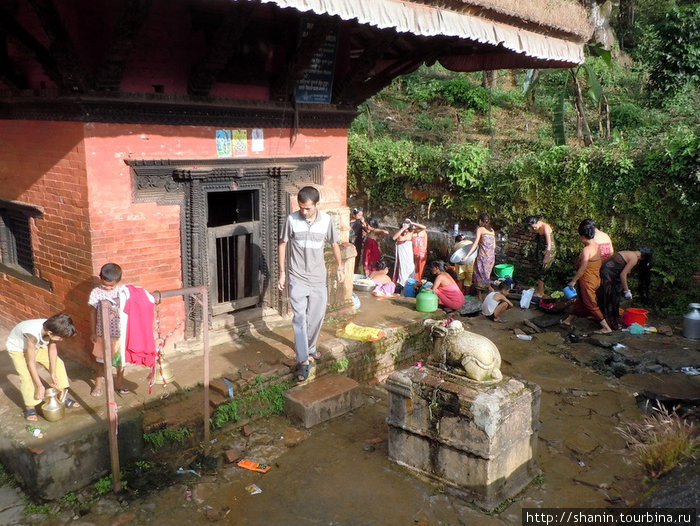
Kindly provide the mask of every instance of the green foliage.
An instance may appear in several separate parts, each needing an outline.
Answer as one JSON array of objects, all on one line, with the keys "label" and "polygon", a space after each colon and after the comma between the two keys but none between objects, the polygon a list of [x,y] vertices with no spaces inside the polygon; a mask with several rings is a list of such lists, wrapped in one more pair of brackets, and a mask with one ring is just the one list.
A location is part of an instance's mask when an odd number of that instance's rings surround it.
[{"label": "green foliage", "polygon": [[184,443],[185,439],[191,435],[191,430],[187,428],[183,427],[178,429],[165,428],[152,433],[147,433],[143,435],[145,442],[151,446],[154,450],[162,447],[167,444],[177,443],[181,444]]},{"label": "green foliage", "polygon": [[644,17],[639,25],[636,37],[638,44],[635,54],[639,59],[648,65],[649,71],[648,85],[652,92],[663,94],[672,93],[689,85],[697,86],[700,79],[700,2],[658,1],[653,7],[647,6]]},{"label": "green foliage", "polygon": [[96,482],[93,487],[98,495],[103,495],[109,493],[112,489],[113,485],[112,482],[112,478],[111,473],[110,475],[103,477]]},{"label": "green foliage", "polygon": [[12,474],[8,472],[2,464],[0,464],[0,487],[16,487],[17,483],[15,478]]},{"label": "green foliage", "polygon": [[271,384],[265,387],[263,377],[257,376],[251,388],[253,392],[246,396],[240,397],[219,406],[210,421],[211,427],[215,429],[223,427],[226,423],[239,421],[242,415],[250,417],[259,417],[280,414],[284,411],[284,392],[291,387],[291,382],[275,382],[271,379]]},{"label": "green foliage", "polygon": [[448,169],[446,174],[449,181],[459,188],[466,190],[482,190],[484,181],[481,171],[485,162],[489,157],[489,151],[478,144],[472,143],[456,144],[449,153],[447,163]]},{"label": "green foliage", "polygon": [[36,503],[29,497],[25,496],[24,499],[25,503],[24,514],[27,515],[31,515],[40,514],[45,515],[50,513],[52,507],[51,503],[46,503],[40,504]]},{"label": "green foliage", "polygon": [[339,373],[345,372],[348,368],[349,364],[349,362],[348,358],[344,357],[343,357],[332,364],[331,368],[334,372]]}]

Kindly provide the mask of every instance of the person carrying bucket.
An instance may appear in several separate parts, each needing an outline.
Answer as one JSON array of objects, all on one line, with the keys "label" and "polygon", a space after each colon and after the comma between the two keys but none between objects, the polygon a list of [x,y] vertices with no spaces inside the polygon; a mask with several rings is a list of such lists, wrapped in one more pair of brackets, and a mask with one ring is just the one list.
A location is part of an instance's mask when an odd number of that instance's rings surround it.
[{"label": "person carrying bucket", "polygon": [[600,276],[601,260],[599,246],[594,242],[595,232],[595,227],[591,224],[584,221],[579,225],[578,232],[584,247],[578,259],[578,270],[574,277],[567,285],[572,288],[578,283],[578,293],[576,301],[570,315],[560,323],[567,327],[571,327],[573,320],[577,317],[584,317],[592,316],[603,328],[595,333],[610,333],[612,330],[599,308],[596,297],[596,291],[600,284]]}]

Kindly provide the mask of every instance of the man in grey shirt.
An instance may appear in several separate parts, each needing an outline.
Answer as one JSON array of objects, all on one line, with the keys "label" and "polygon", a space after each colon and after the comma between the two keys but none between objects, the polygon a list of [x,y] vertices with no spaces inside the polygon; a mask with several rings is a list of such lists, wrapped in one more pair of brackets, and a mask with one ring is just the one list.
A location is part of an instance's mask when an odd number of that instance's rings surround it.
[{"label": "man in grey shirt", "polygon": [[319,209],[320,194],[318,190],[311,186],[305,186],[298,193],[297,198],[299,210],[288,216],[279,239],[279,276],[278,289],[284,290],[288,275],[289,297],[293,315],[292,325],[295,337],[295,351],[298,364],[297,381],[302,382],[307,379],[311,365],[309,358],[319,359],[321,354],[316,347],[327,305],[328,296],[327,287],[327,273],[324,256],[325,243],[330,242],[337,265],[337,281],[342,284],[344,277],[340,249],[338,245],[338,233],[329,215]]}]

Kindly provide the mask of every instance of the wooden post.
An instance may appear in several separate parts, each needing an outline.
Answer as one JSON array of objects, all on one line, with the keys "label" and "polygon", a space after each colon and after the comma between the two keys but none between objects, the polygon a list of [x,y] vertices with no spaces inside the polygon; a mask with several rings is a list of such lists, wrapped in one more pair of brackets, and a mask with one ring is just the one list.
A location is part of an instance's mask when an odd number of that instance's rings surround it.
[{"label": "wooden post", "polygon": [[106,400],[106,404],[109,426],[108,432],[110,457],[111,462],[113,485],[113,491],[116,493],[120,492],[122,488],[120,477],[120,466],[117,434],[118,428],[118,412],[115,400],[114,391],[114,386],[112,374],[112,364],[111,341],[109,318],[109,302],[105,300],[101,300],[98,305],[101,310],[102,318],[104,373]]},{"label": "wooden post", "polygon": [[204,429],[204,443],[205,451],[208,452],[210,447],[210,426],[209,422],[210,416],[210,374],[209,351],[209,322],[208,299],[208,290],[206,286],[196,286],[187,288],[175,289],[164,291],[156,291],[152,293],[157,303],[161,302],[163,298],[196,294],[200,295],[199,301],[202,307],[203,314],[202,319],[203,357],[203,371],[204,403],[203,419]]},{"label": "wooden post", "polygon": [[202,319],[203,351],[203,358],[204,362],[203,366],[204,384],[204,414],[203,418],[204,430],[204,442],[205,450],[208,454],[211,445],[210,440],[210,402],[209,383],[210,379],[209,346],[209,331],[208,327],[209,323],[208,306],[208,290],[204,285],[201,289],[201,296],[203,315]]}]

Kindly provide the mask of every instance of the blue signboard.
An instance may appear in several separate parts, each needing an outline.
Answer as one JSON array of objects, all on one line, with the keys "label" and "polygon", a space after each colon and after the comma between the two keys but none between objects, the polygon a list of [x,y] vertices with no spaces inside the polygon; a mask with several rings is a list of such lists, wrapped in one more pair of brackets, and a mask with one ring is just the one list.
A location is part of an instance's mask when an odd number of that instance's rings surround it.
[{"label": "blue signboard", "polygon": [[[332,95],[333,80],[335,68],[338,39],[338,28],[336,27],[328,34],[324,43],[315,53],[308,68],[304,73],[303,78],[298,81],[295,91],[295,100],[300,103],[323,104],[330,104]],[[301,19],[301,32],[302,38],[306,37],[313,26],[313,22],[309,19]]]}]

